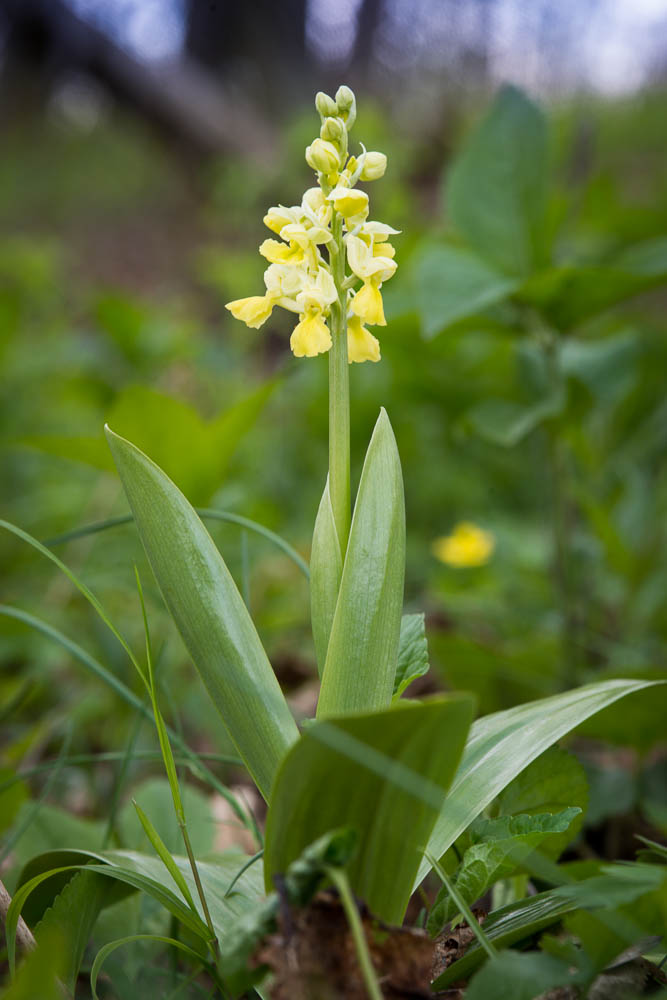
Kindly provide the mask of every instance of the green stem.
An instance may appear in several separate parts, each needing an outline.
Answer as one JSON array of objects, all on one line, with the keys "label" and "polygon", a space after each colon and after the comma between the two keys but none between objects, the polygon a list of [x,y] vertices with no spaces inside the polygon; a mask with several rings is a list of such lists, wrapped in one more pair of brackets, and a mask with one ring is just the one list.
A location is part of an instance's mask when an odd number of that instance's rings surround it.
[{"label": "green stem", "polygon": [[184,816],[179,814],[178,821],[195,883],[204,914],[207,926],[211,935],[211,940],[209,943],[213,955],[216,956],[218,951],[219,945],[210,913],[191,844]]},{"label": "green stem", "polygon": [[384,1000],[372,962],[360,916],[345,872],[337,868],[329,867],[326,872],[327,876],[333,883],[338,891],[343,909],[349,924],[365,986],[371,1000]]},{"label": "green stem", "polygon": [[342,553],[346,551],[350,525],[350,429],[349,374],[347,343],[347,293],[345,287],[345,248],[342,235],[342,216],[333,210],[332,229],[335,249],[331,256],[331,267],[338,298],[332,309],[331,318],[332,347],[329,353],[329,488],[334,518]]},{"label": "green stem", "polygon": [[[559,426],[547,427],[549,441],[548,454],[550,478],[555,580],[562,621],[562,665],[561,674],[563,687],[568,688],[577,682],[579,662],[579,632],[577,608],[577,596],[571,562],[572,543],[571,539],[567,482],[567,454]],[[555,394],[563,390],[558,355],[558,343],[556,335],[550,331],[544,331],[545,335],[542,340],[551,392]]]},{"label": "green stem", "polygon": [[480,946],[486,953],[489,958],[494,958],[498,954],[496,949],[489,939],[467,904],[453,884],[449,877],[437,860],[426,851],[425,857],[440,878],[456,906],[465,919],[477,939]]}]

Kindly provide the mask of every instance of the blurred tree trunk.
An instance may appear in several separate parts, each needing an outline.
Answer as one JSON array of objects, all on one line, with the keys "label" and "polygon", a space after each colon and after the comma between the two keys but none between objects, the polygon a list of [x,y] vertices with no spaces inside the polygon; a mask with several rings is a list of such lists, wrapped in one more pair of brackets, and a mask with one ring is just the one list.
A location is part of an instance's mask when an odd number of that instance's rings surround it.
[{"label": "blurred tree trunk", "polygon": [[237,81],[267,107],[278,111],[303,98],[313,84],[314,66],[307,48],[306,35],[307,0],[258,0],[244,4],[234,0],[186,0],[186,51],[192,58],[229,82]]}]

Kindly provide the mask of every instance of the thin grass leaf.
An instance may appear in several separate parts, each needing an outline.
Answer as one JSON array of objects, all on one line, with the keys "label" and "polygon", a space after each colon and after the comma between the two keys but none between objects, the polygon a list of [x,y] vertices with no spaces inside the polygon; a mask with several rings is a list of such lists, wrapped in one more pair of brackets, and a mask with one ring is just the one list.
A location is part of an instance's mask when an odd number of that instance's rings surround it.
[{"label": "thin grass leaf", "polygon": [[[230,512],[208,508],[195,508],[197,515],[204,520],[214,520],[238,525],[265,538],[286,554],[308,580],[310,573],[308,565],[298,552],[282,537],[254,520]],[[132,522],[134,518],[132,514],[126,514],[95,522],[45,540],[43,544],[50,547],[54,547],[84,537],[102,532],[115,527],[125,525]]]},{"label": "thin grass leaf", "polygon": [[[75,642],[53,627],[23,610],[0,604],[0,614],[18,620],[40,632],[58,643],[80,662],[96,677],[104,682],[127,703],[140,712],[148,719],[154,719],[151,710],[125,685]],[[260,845],[264,842],[254,816],[250,811],[247,815],[239,805],[235,797],[202,762],[200,758],[183,740],[174,730],[167,726],[167,733],[185,756],[187,765],[193,773],[217,791],[229,804],[245,828],[251,830]],[[233,757],[228,759],[229,763],[244,763]]]},{"label": "thin grass leaf", "polygon": [[145,934],[135,934],[107,943],[98,951],[91,968],[90,977],[91,990],[94,1000],[100,1000],[96,988],[98,979],[103,963],[113,951],[125,945],[139,941],[152,941],[166,944],[179,950],[202,965],[214,975],[214,971],[206,960],[206,958],[184,943],[176,939],[159,935]]},{"label": "thin grass leaf", "polygon": [[71,726],[67,731],[61,747],[61,751],[38,799],[33,802],[25,812],[23,819],[12,831],[5,841],[0,854],[0,865],[9,856],[15,845],[35,820],[39,812],[49,795],[64,764],[72,737]]},{"label": "thin grass leaf", "polygon": [[169,851],[149,818],[133,798],[133,805],[144,830],[153,847],[165,866],[186,901],[195,914],[197,911],[192,896],[180,870],[175,864]]},{"label": "thin grass leaf", "polygon": [[245,862],[234,876],[227,889],[224,898],[228,898],[237,882],[248,869],[261,858],[263,857],[264,851],[263,849],[259,851]]}]

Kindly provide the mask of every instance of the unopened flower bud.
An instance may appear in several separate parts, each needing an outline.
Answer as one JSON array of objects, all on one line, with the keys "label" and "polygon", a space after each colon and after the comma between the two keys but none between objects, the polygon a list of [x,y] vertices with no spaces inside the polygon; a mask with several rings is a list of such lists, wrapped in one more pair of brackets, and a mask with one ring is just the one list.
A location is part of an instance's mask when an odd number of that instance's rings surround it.
[{"label": "unopened flower bud", "polygon": [[336,117],[327,117],[323,123],[320,133],[321,139],[337,144],[342,144],[345,137],[345,126],[342,120]]},{"label": "unopened flower bud", "polygon": [[386,169],[387,161],[386,155],[380,152],[371,151],[366,153],[360,176],[361,181],[371,181],[379,179],[384,175]]},{"label": "unopened flower bud", "polygon": [[315,139],[311,145],[306,148],[305,157],[307,162],[314,170],[328,175],[337,171],[340,165],[340,158],[339,153],[335,146],[330,142],[320,139]]},{"label": "unopened flower bud", "polygon": [[356,101],[354,93],[349,87],[343,85],[338,88],[335,97],[338,113],[345,123],[348,131],[352,128],[356,118]]},{"label": "unopened flower bud", "polygon": [[338,113],[336,102],[331,97],[325,93],[321,91],[317,93],[315,100],[315,105],[317,110],[323,119],[330,117],[335,117]]}]

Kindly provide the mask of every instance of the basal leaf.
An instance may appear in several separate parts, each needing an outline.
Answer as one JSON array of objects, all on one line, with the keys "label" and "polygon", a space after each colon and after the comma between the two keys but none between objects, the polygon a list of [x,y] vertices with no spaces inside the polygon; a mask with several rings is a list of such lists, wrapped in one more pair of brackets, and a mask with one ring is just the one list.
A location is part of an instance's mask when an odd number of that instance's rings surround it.
[{"label": "basal leaf", "polygon": [[343,565],[343,561],[329,493],[329,482],[328,477],[315,521],[310,564],[310,588],[312,629],[315,646],[318,669],[321,676],[324,669],[331,630],[337,602]]},{"label": "basal leaf", "polygon": [[423,613],[402,615],[396,673],[394,680],[394,699],[399,698],[406,688],[417,678],[427,673],[429,669],[428,647],[425,629],[425,617]]},{"label": "basal leaf", "polygon": [[569,984],[575,978],[566,963],[552,956],[538,952],[521,953],[513,951],[505,951],[487,962],[482,970],[475,975],[466,991],[466,1000],[505,1000],[510,997],[514,1000],[532,1000],[557,986]]},{"label": "basal leaf", "polygon": [[[548,748],[590,716],[623,697],[646,687],[652,682],[625,680],[614,680],[586,686],[490,715],[475,722],[472,727],[461,764],[436,823],[428,845],[429,854],[438,859],[482,811],[519,773]],[[414,886],[419,884],[430,869],[429,862],[423,861]]]},{"label": "basal leaf", "polygon": [[400,461],[392,429],[386,413],[382,408],[369,444],[354,510],[337,603],[332,625],[317,711],[318,717],[385,708],[391,700],[395,675],[403,597],[405,562],[405,511]]},{"label": "basal leaf", "polygon": [[514,275],[527,274],[539,258],[544,215],[547,159],[547,133],[545,120],[541,110],[516,88],[507,85],[500,90],[488,114],[468,139],[448,175],[446,198],[448,213],[454,225],[480,255],[497,266],[500,271]]},{"label": "basal leaf", "polygon": [[348,869],[352,889],[380,918],[393,923],[402,920],[423,850],[455,770],[471,717],[472,701],[468,695],[436,698],[422,703],[404,702],[375,713],[346,716],[310,724],[285,759],[275,780],[267,822],[264,864],[267,889],[271,887],[274,874],[284,873],[307,845],[336,827],[351,827],[359,834],[359,848]]},{"label": "basal leaf", "polygon": [[222,557],[196,513],[181,492],[153,462],[129,442],[107,429],[107,435],[147,556],[174,622],[235,744],[262,794],[266,797],[279,762],[299,733],[244,603]]}]

